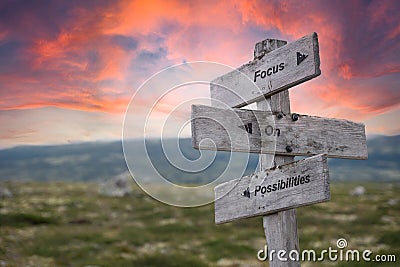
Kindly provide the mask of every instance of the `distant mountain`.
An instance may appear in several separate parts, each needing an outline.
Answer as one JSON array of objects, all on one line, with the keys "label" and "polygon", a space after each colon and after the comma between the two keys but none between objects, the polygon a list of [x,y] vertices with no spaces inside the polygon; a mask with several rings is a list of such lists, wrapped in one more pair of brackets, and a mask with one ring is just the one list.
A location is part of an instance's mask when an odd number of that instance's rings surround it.
[{"label": "distant mountain", "polygon": [[367,140],[368,152],[368,160],[355,160],[333,159],[329,159],[330,176],[336,180],[352,180],[375,181],[400,181],[400,135],[396,136],[376,136]]},{"label": "distant mountain", "polygon": [[[127,167],[123,155],[121,142],[93,142],[77,144],[49,146],[24,146],[0,150],[0,180],[25,180],[48,181],[64,180],[73,181],[89,181],[102,180],[126,171]],[[400,136],[378,136],[368,139],[369,160],[352,160],[330,159],[329,164],[331,179],[336,180],[390,181],[400,181]],[[200,173],[190,173],[178,169],[169,163],[163,152],[160,141],[153,140],[146,143],[147,149],[153,164],[162,175],[173,182],[184,183],[203,183],[210,182],[217,172],[221,174],[229,160],[229,152],[218,152],[213,165]],[[180,139],[179,143],[183,154],[190,159],[199,158],[200,152],[192,148],[190,139]],[[247,175],[256,169],[258,158],[257,154],[251,154],[246,170]],[[144,156],[138,153],[133,160],[140,166]],[[132,140],[130,144],[134,147],[140,144],[138,140]],[[178,141],[170,139],[166,144]]]},{"label": "distant mountain", "polygon": [[88,143],[48,146],[24,146],[0,150],[0,180],[26,180],[49,181],[59,180],[82,181],[99,180],[123,172],[127,169],[122,152],[122,147],[121,142],[95,142]]},{"label": "distant mountain", "polygon": [[[48,146],[24,146],[0,150],[0,180],[25,180],[48,181],[66,180],[69,181],[90,181],[103,180],[112,176],[119,174],[128,170],[123,154],[122,143],[117,141],[112,142],[92,142],[76,144]],[[222,173],[229,161],[229,152],[218,152],[212,165],[200,173],[192,173],[181,170],[170,163],[164,154],[160,140],[147,140],[146,147],[149,156],[153,164],[161,175],[171,181],[183,184],[192,183],[207,183],[212,181],[218,174]],[[183,155],[189,159],[196,159],[200,156],[200,152],[192,148],[190,139],[179,139],[179,146]],[[150,167],[144,164],[145,155],[138,153],[134,155],[133,160],[136,166],[145,172]],[[257,166],[257,155],[251,153],[249,162],[247,166],[245,174],[249,174],[255,170]],[[129,146],[135,151],[142,141],[136,140],[129,141]],[[167,147],[175,143],[177,139],[171,139],[166,141],[163,145]],[[176,162],[181,165],[183,162]],[[179,157],[172,156],[174,159]]]}]

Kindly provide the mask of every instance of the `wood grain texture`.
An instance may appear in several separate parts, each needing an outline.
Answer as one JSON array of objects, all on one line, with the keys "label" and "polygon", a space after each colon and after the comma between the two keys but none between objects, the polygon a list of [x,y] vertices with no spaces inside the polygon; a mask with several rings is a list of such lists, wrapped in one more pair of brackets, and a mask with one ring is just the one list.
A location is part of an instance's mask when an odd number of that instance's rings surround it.
[{"label": "wood grain texture", "polygon": [[[263,96],[267,97],[311,79],[320,75],[320,64],[318,38],[316,33],[312,33],[292,43],[280,47],[244,65],[233,71],[213,80],[210,87],[212,101],[212,105],[222,107],[221,103],[225,103],[232,107],[241,107],[253,102],[260,100]],[[298,53],[307,57],[298,64]],[[257,85],[249,89],[249,79]],[[261,53],[257,51],[257,56]],[[265,70],[265,75],[262,74]]]},{"label": "wood grain texture", "polygon": [[[295,162],[283,165],[224,183],[215,187],[215,221],[217,224],[232,221],[237,219],[273,213],[279,211],[326,201],[330,200],[329,181],[329,176],[326,155],[318,155]],[[245,191],[249,191],[249,195],[247,197]]]},{"label": "wood grain texture", "polygon": [[274,153],[278,155],[307,156],[325,153],[328,157],[356,159],[367,159],[367,154],[365,127],[362,123],[357,123],[345,120],[302,115],[297,115],[297,121],[293,120],[291,114],[281,114],[282,118],[271,112],[267,111],[236,109],[231,110],[199,105],[193,105],[192,110],[192,144],[194,148],[201,149],[263,153]]},{"label": "wood grain texture", "polygon": [[[299,242],[296,211],[295,209],[290,209],[264,216],[263,217],[263,226],[268,248],[277,251],[281,250],[290,251],[300,251]],[[289,90],[285,90],[277,94],[275,94],[263,101],[257,102],[257,108],[264,111],[270,109],[275,113],[290,114],[290,105]],[[285,262],[269,259],[270,267],[300,267],[300,261],[293,261],[289,260]],[[294,156],[290,156],[274,155],[274,166],[290,163],[294,161]],[[261,170],[266,169],[264,166],[267,161],[267,154],[260,154],[260,164]],[[270,106],[266,106],[268,102]]]},{"label": "wood grain texture", "polygon": [[264,40],[259,42],[255,44],[254,52],[253,55],[254,55],[254,59],[260,59],[266,54],[283,46],[287,44],[287,41],[283,40],[273,39],[266,39]]}]

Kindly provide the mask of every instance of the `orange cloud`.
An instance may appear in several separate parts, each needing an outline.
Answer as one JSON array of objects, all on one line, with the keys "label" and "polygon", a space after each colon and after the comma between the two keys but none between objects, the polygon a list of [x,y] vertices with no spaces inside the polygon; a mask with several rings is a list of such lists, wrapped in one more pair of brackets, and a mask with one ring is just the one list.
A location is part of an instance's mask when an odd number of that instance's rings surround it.
[{"label": "orange cloud", "polygon": [[11,107],[4,107],[0,108],[0,110],[21,110],[37,108],[46,107],[55,107],[67,109],[78,110],[93,112],[98,111],[96,112],[119,113],[123,113],[126,109],[127,104],[129,103],[129,99],[121,99],[111,100],[106,98],[104,99],[86,99],[81,102],[75,101],[55,102],[57,101],[51,102],[41,102],[31,103],[19,105],[14,105]]},{"label": "orange cloud", "polygon": [[[173,0],[169,1],[132,1],[120,0],[108,3],[76,1],[56,1],[45,7],[34,1],[27,3],[7,3],[9,12],[0,13],[0,57],[0,110],[20,110],[50,106],[76,110],[110,113],[123,113],[131,96],[148,77],[167,66],[191,60],[208,60],[238,66],[251,60],[254,43],[269,37],[292,41],[316,30],[319,37],[322,76],[292,90],[293,106],[299,108],[302,113],[320,113],[328,115],[362,119],[387,112],[397,107],[400,100],[399,96],[400,48],[400,29],[396,11],[400,5],[395,1],[350,2],[312,1],[214,1],[210,2]],[[173,98],[169,106],[160,107],[159,113],[167,112],[175,103]],[[142,99],[143,104],[154,100],[155,93],[148,91],[148,99]]]},{"label": "orange cloud", "polygon": [[348,64],[344,64],[340,66],[339,70],[340,74],[343,78],[348,79],[352,78],[353,75],[352,74],[350,69],[350,65]]}]

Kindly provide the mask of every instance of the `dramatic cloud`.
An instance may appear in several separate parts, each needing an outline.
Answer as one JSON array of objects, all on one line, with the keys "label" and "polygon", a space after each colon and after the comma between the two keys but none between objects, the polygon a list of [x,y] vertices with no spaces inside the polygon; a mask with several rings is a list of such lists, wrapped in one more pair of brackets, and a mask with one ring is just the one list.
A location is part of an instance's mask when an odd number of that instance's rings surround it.
[{"label": "dramatic cloud", "polygon": [[[2,128],[1,136],[9,136],[8,143],[13,144],[13,137],[22,141],[24,136],[33,136],[35,132],[47,130],[24,127],[24,116],[34,109],[42,109],[41,116],[52,118],[53,107],[68,114],[72,110],[106,116],[114,116],[121,118],[132,95],[148,77],[166,67],[183,62],[195,60],[209,60],[233,66],[238,66],[251,60],[254,43],[266,38],[279,38],[291,41],[315,31],[319,35],[322,76],[291,90],[293,111],[302,113],[374,122],[371,133],[380,128],[379,132],[385,132],[384,119],[379,127],[379,116],[399,110],[400,96],[400,26],[398,18],[399,2],[395,1],[192,1],[63,1],[4,1],[0,3],[0,118],[7,124],[6,114],[17,110],[13,129]],[[51,127],[68,127],[58,125],[57,120],[51,120]],[[44,133],[42,138],[42,142],[47,142]],[[60,142],[67,139],[60,137]]]}]

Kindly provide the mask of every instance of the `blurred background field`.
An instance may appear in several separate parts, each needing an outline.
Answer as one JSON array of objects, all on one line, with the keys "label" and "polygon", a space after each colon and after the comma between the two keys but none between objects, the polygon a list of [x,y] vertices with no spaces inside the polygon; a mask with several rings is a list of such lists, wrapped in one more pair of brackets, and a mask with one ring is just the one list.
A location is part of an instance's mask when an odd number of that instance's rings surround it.
[{"label": "blurred background field", "polygon": [[[214,209],[212,204],[197,208],[176,208],[159,202],[146,195],[130,178],[127,185],[133,189],[124,197],[105,196],[99,193],[99,183],[127,170],[123,160],[120,143],[85,143],[80,145],[36,147],[19,147],[0,151],[0,187],[2,194],[0,201],[0,266],[205,266],[268,266],[267,262],[257,261],[257,252],[264,248],[265,240],[261,217],[246,219],[222,225],[214,225]],[[369,157],[368,161],[330,160],[331,184],[331,201],[297,209],[300,248],[321,251],[330,246],[335,249],[337,239],[344,238],[348,241],[348,249],[370,249],[376,254],[395,254],[398,263],[354,262],[303,262],[301,266],[397,266],[400,258],[400,198],[399,137],[392,137],[378,137],[368,141]],[[252,157],[247,171],[255,170],[257,157]],[[199,176],[191,182],[208,182]],[[176,173],[177,182],[183,182],[184,177]],[[221,165],[225,159],[223,154],[219,159]],[[173,170],[165,166],[174,176]],[[158,147],[153,146],[156,155]]]},{"label": "blurred background field", "polygon": [[[2,186],[7,186],[14,197],[3,198],[0,203],[0,254],[1,266],[267,266],[267,263],[258,261],[256,255],[258,250],[262,249],[265,243],[262,225],[262,218],[258,217],[216,226],[214,222],[213,205],[196,208],[177,208],[162,204],[147,196],[132,181],[133,191],[128,197],[110,197],[99,195],[97,184],[93,183],[63,182],[2,182]],[[298,224],[301,249],[315,249],[319,251],[329,247],[336,248],[336,239],[346,238],[350,249],[369,249],[376,253],[400,255],[400,185],[389,183],[362,183],[366,192],[358,197],[348,193],[360,183],[333,183],[331,187],[332,193],[332,201],[298,209]],[[378,263],[314,263],[304,262],[301,266],[378,266]],[[388,263],[383,266],[399,266],[394,263]]]}]

